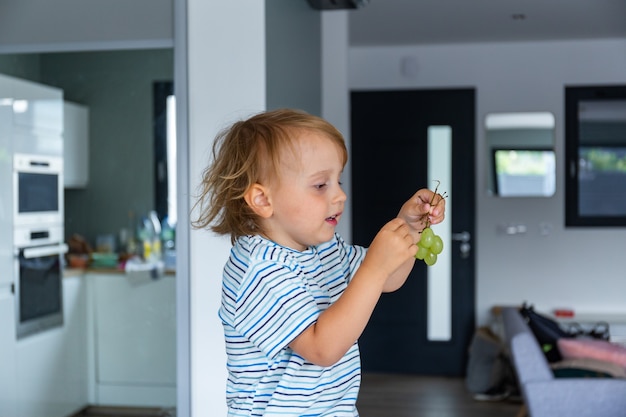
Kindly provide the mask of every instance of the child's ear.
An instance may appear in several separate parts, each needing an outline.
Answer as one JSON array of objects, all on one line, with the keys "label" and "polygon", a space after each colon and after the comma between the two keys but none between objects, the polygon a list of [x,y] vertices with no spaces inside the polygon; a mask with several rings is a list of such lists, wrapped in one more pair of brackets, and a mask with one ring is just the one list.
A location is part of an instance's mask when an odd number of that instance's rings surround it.
[{"label": "child's ear", "polygon": [[268,193],[265,187],[260,184],[256,183],[251,185],[244,195],[244,198],[249,207],[259,216],[263,218],[267,218],[271,216],[272,212],[272,208]]}]

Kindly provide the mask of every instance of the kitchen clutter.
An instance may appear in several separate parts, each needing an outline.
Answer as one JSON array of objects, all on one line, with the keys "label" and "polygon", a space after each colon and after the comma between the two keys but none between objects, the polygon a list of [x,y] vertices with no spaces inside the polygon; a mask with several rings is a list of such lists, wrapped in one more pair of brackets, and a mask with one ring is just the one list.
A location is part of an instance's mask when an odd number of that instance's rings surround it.
[{"label": "kitchen clutter", "polygon": [[89,263],[91,255],[93,251],[91,246],[82,236],[75,234],[70,237],[68,244],[68,251],[66,255],[66,260],[69,267],[74,268],[86,268]]},{"label": "kitchen clutter", "polygon": [[95,240],[95,250],[84,237],[78,234],[72,235],[68,242],[68,252],[66,256],[67,265],[72,268],[113,268],[132,271],[150,271],[155,278],[167,270],[174,270],[176,265],[175,224],[166,215],[161,222],[156,212],[152,210],[138,221],[135,230],[121,229],[117,237],[113,234],[105,234],[97,236]]}]

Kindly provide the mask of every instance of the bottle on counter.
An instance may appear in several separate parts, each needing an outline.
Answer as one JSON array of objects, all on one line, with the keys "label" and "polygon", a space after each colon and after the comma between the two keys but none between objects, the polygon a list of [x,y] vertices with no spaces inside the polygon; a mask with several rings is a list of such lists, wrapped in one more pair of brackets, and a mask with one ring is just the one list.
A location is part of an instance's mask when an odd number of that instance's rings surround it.
[{"label": "bottle on counter", "polygon": [[175,269],[176,264],[175,229],[176,225],[171,222],[167,215],[163,220],[162,224],[162,228],[161,237],[163,248],[163,257],[165,264],[165,268],[171,270]]},{"label": "bottle on counter", "polygon": [[162,254],[161,235],[162,231],[161,224],[158,218],[157,212],[153,210],[149,212],[149,218],[152,225],[153,232],[152,239],[152,259],[157,261],[162,259]]},{"label": "bottle on counter", "polygon": [[137,235],[140,243],[141,252],[140,254],[144,262],[154,262],[159,260],[162,258],[161,235],[161,225],[155,211],[150,211],[148,215],[143,217],[138,229]]},{"label": "bottle on counter", "polygon": [[120,236],[121,244],[125,253],[129,257],[135,255],[139,255],[137,244],[138,235],[137,226],[134,213],[131,209],[128,213],[128,228],[124,228],[120,230]]},{"label": "bottle on counter", "polygon": [[139,244],[138,251],[139,256],[145,261],[149,261],[152,255],[152,246],[153,236],[154,232],[152,224],[144,215],[138,225],[137,232],[137,236]]}]

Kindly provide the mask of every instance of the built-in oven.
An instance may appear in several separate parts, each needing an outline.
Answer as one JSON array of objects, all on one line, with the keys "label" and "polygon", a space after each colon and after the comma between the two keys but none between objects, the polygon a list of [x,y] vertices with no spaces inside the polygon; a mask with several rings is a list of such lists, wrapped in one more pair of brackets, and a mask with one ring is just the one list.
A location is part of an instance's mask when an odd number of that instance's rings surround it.
[{"label": "built-in oven", "polygon": [[63,192],[63,158],[58,156],[15,153],[13,158],[14,222],[15,227],[29,226],[47,224],[63,224],[64,203]]},{"label": "built-in oven", "polygon": [[17,339],[21,338],[38,332],[63,325],[62,279],[63,271],[63,256],[67,251],[67,245],[62,242],[63,226],[51,226],[14,229],[15,257],[15,278],[14,288],[16,299]]}]

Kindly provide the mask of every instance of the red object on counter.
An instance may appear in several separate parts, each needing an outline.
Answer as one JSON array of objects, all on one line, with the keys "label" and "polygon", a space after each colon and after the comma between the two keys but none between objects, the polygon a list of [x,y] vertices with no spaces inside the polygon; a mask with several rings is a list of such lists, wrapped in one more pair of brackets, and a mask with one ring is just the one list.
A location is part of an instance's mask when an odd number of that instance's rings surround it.
[{"label": "red object on counter", "polygon": [[553,313],[555,317],[562,317],[569,318],[574,317],[574,310],[570,309],[555,309]]}]

